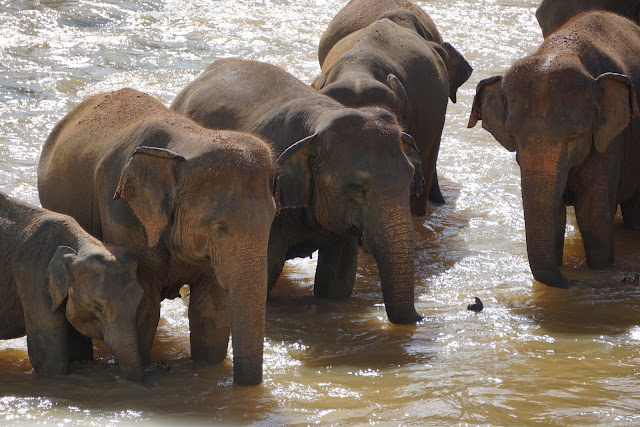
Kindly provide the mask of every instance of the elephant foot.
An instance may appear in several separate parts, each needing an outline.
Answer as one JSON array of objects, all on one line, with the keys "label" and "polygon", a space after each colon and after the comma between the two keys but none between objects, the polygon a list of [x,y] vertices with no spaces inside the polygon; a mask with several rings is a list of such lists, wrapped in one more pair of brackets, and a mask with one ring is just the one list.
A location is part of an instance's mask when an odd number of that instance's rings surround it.
[{"label": "elephant foot", "polygon": [[446,202],[439,186],[437,174],[434,175],[429,193],[429,197],[428,198],[430,202],[438,206],[446,204]]},{"label": "elephant foot", "polygon": [[74,330],[70,332],[68,339],[69,357],[69,362],[89,361],[93,360],[93,348],[92,339],[85,336]]},{"label": "elephant foot", "polygon": [[216,364],[221,362],[226,359],[227,354],[230,329],[228,328],[215,328],[215,330],[208,332],[207,342],[202,338],[196,339],[192,334],[191,341],[191,356],[193,360],[204,361],[210,364]]},{"label": "elephant foot", "polygon": [[424,196],[420,197],[411,196],[410,201],[410,210],[413,215],[418,216],[423,216],[427,214],[427,197]]},{"label": "elephant foot", "polygon": [[233,361],[234,383],[243,386],[259,385],[262,381],[262,363],[263,359],[261,354],[259,357],[240,357],[234,355]]},{"label": "elephant foot", "polygon": [[634,201],[621,204],[621,209],[624,223],[625,227],[629,228],[633,230],[640,230],[640,203]]},{"label": "elephant foot", "polygon": [[314,295],[319,297],[337,299],[342,299],[350,297],[354,288],[357,265],[358,238],[348,238],[331,247],[323,248],[319,250],[314,289]]}]

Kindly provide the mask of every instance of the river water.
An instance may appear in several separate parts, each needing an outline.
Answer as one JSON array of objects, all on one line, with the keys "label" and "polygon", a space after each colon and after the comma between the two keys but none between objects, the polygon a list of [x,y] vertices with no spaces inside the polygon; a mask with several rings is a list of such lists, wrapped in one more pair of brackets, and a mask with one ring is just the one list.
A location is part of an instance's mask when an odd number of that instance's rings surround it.
[{"label": "river water", "polygon": [[[465,128],[478,80],[504,72],[514,60],[534,51],[542,40],[534,15],[537,0],[433,0],[418,2],[433,17],[445,39],[458,48],[476,69],[470,80],[460,89],[457,104],[450,104],[439,159],[440,183],[448,203],[413,221],[419,236],[416,255],[416,307],[426,320],[415,326],[392,326],[386,319],[375,262],[362,252],[353,298],[345,301],[325,301],[312,297],[315,258],[289,262],[268,303],[263,385],[246,388],[233,386],[231,361],[213,367],[189,361],[187,298],[165,301],[152,358],[158,366],[156,385],[144,386],[123,380],[109,353],[97,342],[96,361],[73,365],[71,376],[53,380],[39,378],[29,365],[25,338],[0,342],[0,423],[78,425],[254,423],[259,424],[500,424],[640,424],[640,288],[619,283],[640,268],[640,233],[624,230],[616,218],[616,267],[598,272],[588,271],[574,216],[569,215],[563,272],[570,278],[586,281],[588,286],[568,291],[552,289],[533,281],[526,256],[519,173],[514,157],[480,127]],[[36,171],[41,145],[56,122],[86,96],[129,86],[153,95],[169,105],[174,96],[215,58],[238,57],[262,60],[282,67],[309,83],[318,71],[316,48],[322,31],[346,0],[0,0],[0,190],[37,204]],[[480,314],[465,310],[477,295],[486,307]]]}]

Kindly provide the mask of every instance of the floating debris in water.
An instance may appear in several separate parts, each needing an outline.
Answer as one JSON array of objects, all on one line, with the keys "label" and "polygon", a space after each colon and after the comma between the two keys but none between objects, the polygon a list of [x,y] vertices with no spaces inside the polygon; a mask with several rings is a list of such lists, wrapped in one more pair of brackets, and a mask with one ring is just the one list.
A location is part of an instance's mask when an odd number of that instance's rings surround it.
[{"label": "floating debris in water", "polygon": [[623,278],[621,282],[628,285],[638,286],[640,282],[640,273],[635,273],[635,277],[627,276]]},{"label": "floating debris in water", "polygon": [[467,306],[467,310],[470,310],[476,312],[481,312],[483,309],[483,304],[481,300],[477,297],[475,297],[475,302],[474,304],[470,304]]}]

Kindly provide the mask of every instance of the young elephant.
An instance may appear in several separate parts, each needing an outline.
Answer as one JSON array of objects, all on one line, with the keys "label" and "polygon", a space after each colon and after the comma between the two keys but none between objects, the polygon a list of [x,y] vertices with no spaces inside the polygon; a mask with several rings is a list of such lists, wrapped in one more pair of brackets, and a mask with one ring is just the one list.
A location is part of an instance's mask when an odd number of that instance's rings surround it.
[{"label": "young elephant", "polygon": [[[420,158],[426,188],[430,188],[435,176],[436,162],[447,108],[449,84],[446,66],[443,58],[447,55],[438,43],[426,41],[415,32],[384,18],[343,38],[331,49],[324,62],[321,73],[312,84],[315,89],[347,106],[356,107],[382,105],[394,112],[405,130],[414,137],[420,152]],[[426,213],[428,193],[420,197],[411,197],[411,212],[422,216]]]},{"label": "young elephant", "polygon": [[640,24],[640,0],[543,0],[536,12],[536,16],[542,31],[545,38],[566,23],[572,18],[586,11],[593,10],[604,10],[616,13],[631,19]]},{"label": "young elephant", "polygon": [[[451,44],[444,42],[433,21],[427,13],[417,5],[407,0],[351,0],[333,19],[323,34],[319,43],[318,56],[320,65],[324,70],[327,57],[337,43],[354,32],[364,28],[376,21],[387,18],[395,23],[416,33],[423,39],[432,43],[442,58],[446,67],[448,84],[448,93],[451,100],[455,103],[457,90],[471,76],[472,68],[465,59]],[[431,175],[425,174],[425,179],[432,184],[425,193],[430,201],[439,204],[445,203],[438,183],[436,170],[431,167],[430,161],[424,167]],[[423,153],[423,158],[429,158],[437,155],[437,151],[433,153]],[[430,120],[430,118],[421,117],[420,120]],[[386,74],[377,78],[386,78]],[[420,209],[414,209],[418,214]]]},{"label": "young elephant", "polygon": [[107,247],[83,230],[76,221],[69,217],[14,200],[0,192],[0,284],[3,294],[0,310],[0,339],[10,339],[27,335],[28,352],[32,366],[42,376],[52,376],[69,373],[70,362],[93,359],[91,338],[102,339],[117,358],[126,377],[135,380],[142,380],[142,366],[136,336],[136,313],[143,291],[136,278],[136,259],[130,251],[112,246]]},{"label": "young elephant", "polygon": [[144,290],[138,313],[138,334],[143,362],[148,363],[159,316],[161,299],[177,297],[183,284],[190,284],[189,321],[192,359],[216,363],[226,358],[230,330],[233,337],[234,382],[245,385],[260,383],[262,376],[268,237],[275,210],[270,184],[273,162],[270,148],[258,138],[245,134],[204,129],[178,113],[169,110],[154,98],[130,89],[92,96],[73,109],[54,129],[44,145],[38,169],[38,186],[43,206],[72,216],[95,237],[132,249],[138,259],[138,278]]},{"label": "young elephant", "polygon": [[316,295],[337,298],[351,295],[355,279],[359,236],[376,259],[381,279],[385,306],[390,321],[394,323],[414,323],[420,319],[414,307],[414,234],[409,208],[409,190],[415,170],[402,147],[406,145],[416,164],[416,168],[420,168],[412,138],[403,133],[394,116],[382,108],[351,109],[324,95],[318,93],[288,73],[274,66],[260,62],[228,59],[216,61],[182,91],[171,106],[206,127],[252,132],[264,138],[272,147],[280,167],[275,188],[279,210],[271,229],[269,244],[269,290],[273,287],[287,259],[309,256],[318,248],[319,252],[314,291]]},{"label": "young elephant", "polygon": [[518,61],[504,75],[483,80],[478,85],[468,127],[472,127],[479,121],[508,151],[515,151],[522,177],[522,191],[529,262],[535,279],[550,286],[567,287],[570,283],[561,273],[558,266],[562,261],[567,204],[574,204],[577,221],[582,235],[588,264],[593,268],[603,268],[613,263],[613,218],[620,203],[625,224],[640,228],[640,125],[637,101],[640,88],[640,27],[631,21],[613,13],[595,11],[581,15],[548,37],[535,54]]}]

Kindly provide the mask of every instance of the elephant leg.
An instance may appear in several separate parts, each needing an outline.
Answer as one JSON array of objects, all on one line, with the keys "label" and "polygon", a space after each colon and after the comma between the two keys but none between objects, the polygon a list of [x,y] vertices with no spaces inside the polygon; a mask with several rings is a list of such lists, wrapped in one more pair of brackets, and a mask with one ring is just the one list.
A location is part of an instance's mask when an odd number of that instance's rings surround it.
[{"label": "elephant leg", "polygon": [[[432,121],[427,120],[417,121],[413,124],[409,132],[415,139],[420,151],[420,160],[423,168],[425,204],[424,211],[426,214],[426,199],[437,205],[441,205],[446,203],[439,186],[436,167],[441,137],[443,130],[446,111],[447,99],[443,98],[443,105],[429,107],[429,114],[424,117],[433,117]],[[417,214],[412,204],[411,211],[413,214]]]},{"label": "elephant leg", "polygon": [[277,281],[282,272],[286,260],[287,246],[284,240],[284,235],[276,225],[277,218],[273,223],[270,233],[268,247],[268,253],[267,257],[268,261],[268,276],[267,297],[269,296]]},{"label": "elephant leg", "polygon": [[437,168],[434,172],[432,183],[429,193],[429,201],[437,205],[442,205],[446,203],[446,202],[439,186],[438,178],[437,173]]},{"label": "elephant leg", "polygon": [[69,328],[68,340],[69,356],[70,362],[83,361],[88,361],[93,360],[93,348],[92,339],[83,335],[73,328]]},{"label": "elephant leg", "polygon": [[624,222],[624,225],[635,230],[640,229],[640,193],[636,193],[630,200],[626,201],[620,204]]},{"label": "elephant leg", "polygon": [[152,347],[160,316],[160,296],[150,296],[146,291],[139,305],[137,315],[137,323],[138,341],[142,365],[145,366],[150,363]]},{"label": "elephant leg", "polygon": [[37,373],[42,376],[49,377],[60,375],[65,375],[69,373],[69,354],[66,337],[67,330],[64,327],[63,330],[48,331],[44,330],[31,330],[27,329],[27,341],[28,353],[31,364]]},{"label": "elephant leg", "polygon": [[426,193],[419,197],[414,196],[416,195],[411,195],[410,202],[410,209],[412,214],[418,216],[422,216],[426,215],[427,211],[428,199],[428,194]]},{"label": "elephant leg", "polygon": [[351,296],[354,286],[357,266],[358,248],[358,238],[346,238],[334,245],[320,248],[318,258],[315,280],[314,295],[326,298],[346,298]]},{"label": "elephant leg", "polygon": [[562,203],[560,203],[559,208],[558,216],[556,224],[556,236],[555,240],[556,248],[556,252],[558,265],[562,265],[563,261],[563,254],[565,234],[566,224],[566,206]]},{"label": "elephant leg", "polygon": [[576,217],[583,240],[587,263],[592,268],[596,269],[608,267],[614,263],[613,226],[613,219],[618,205],[615,200],[620,171],[620,164],[614,160],[620,158],[622,144],[613,140],[604,156],[598,160],[590,170],[591,180],[576,193],[575,204]]},{"label": "elephant leg", "polygon": [[205,361],[211,364],[219,363],[226,358],[230,333],[230,322],[227,293],[220,285],[214,275],[191,285],[188,314],[190,331],[191,356],[193,360]]}]

